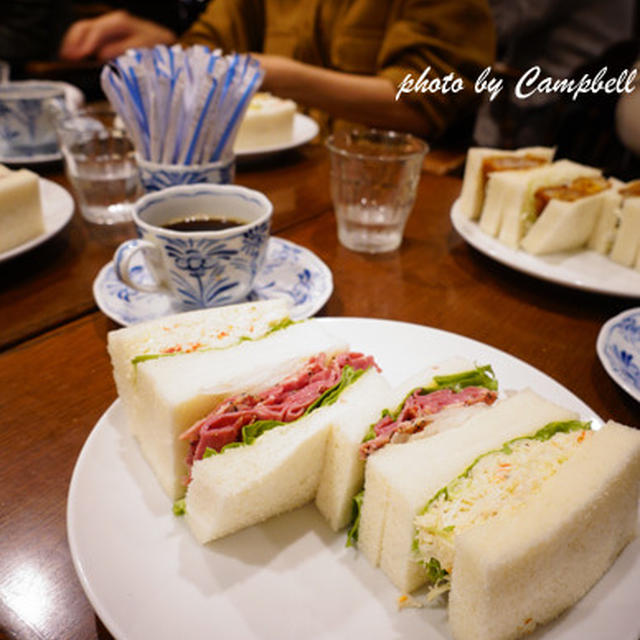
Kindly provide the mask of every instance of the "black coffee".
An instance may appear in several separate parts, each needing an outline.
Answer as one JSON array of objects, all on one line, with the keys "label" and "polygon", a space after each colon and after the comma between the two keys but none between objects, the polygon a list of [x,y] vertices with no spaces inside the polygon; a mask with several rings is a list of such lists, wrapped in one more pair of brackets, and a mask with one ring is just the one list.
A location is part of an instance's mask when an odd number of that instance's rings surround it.
[{"label": "black coffee", "polygon": [[161,226],[166,229],[182,232],[219,231],[243,225],[245,222],[224,217],[191,216],[191,217],[173,220]]}]

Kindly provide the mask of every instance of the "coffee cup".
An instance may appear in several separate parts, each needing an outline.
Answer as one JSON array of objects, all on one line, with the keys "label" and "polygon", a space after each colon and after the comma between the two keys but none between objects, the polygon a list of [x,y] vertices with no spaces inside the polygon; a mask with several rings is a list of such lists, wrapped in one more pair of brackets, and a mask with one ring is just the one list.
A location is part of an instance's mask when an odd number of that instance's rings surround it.
[{"label": "coffee cup", "polygon": [[58,153],[58,147],[52,108],[64,108],[65,98],[65,87],[60,83],[20,81],[0,84],[0,155],[4,158],[25,157]]},{"label": "coffee cup", "polygon": [[[265,258],[269,238],[272,209],[272,203],[261,192],[234,185],[197,184],[171,187],[144,196],[138,200],[133,209],[133,219],[140,238],[123,242],[114,253],[114,266],[116,275],[123,283],[139,291],[170,294],[177,304],[185,310],[230,304],[241,301],[251,292],[254,280]],[[144,277],[134,276],[134,270],[145,270]]]}]

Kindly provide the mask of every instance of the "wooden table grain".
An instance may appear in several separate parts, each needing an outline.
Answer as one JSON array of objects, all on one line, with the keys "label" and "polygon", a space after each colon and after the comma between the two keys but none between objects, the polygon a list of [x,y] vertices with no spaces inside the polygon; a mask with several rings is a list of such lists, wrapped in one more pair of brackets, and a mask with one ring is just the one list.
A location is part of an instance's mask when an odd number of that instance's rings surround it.
[{"label": "wooden table grain", "polygon": [[[107,332],[117,326],[96,310],[91,293],[92,278],[110,257],[118,237],[100,241],[77,215],[69,227],[44,247],[0,267],[1,346],[0,373],[0,638],[44,640],[112,638],[84,595],[74,571],[67,542],[65,511],[69,482],[77,456],[95,423],[116,397],[105,345]],[[355,253],[338,244],[328,189],[328,166],[323,148],[309,148],[280,164],[239,170],[238,182],[264,191],[273,199],[277,214],[274,227],[278,235],[310,248],[333,269],[335,291],[319,315],[385,318],[422,324],[454,332],[493,345],[539,368],[576,394],[601,416],[640,426],[639,406],[610,380],[597,359],[594,340],[605,320],[633,304],[629,300],[577,291],[544,282],[501,266],[468,246],[451,227],[448,211],[460,190],[459,178],[422,174],[418,201],[409,222],[404,242],[399,251],[373,256]]]}]

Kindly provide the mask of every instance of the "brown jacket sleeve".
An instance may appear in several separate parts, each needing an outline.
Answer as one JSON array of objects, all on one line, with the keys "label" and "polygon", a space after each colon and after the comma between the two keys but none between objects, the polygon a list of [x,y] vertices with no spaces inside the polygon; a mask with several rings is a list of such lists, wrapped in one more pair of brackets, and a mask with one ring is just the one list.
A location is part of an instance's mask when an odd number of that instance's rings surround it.
[{"label": "brown jacket sleeve", "polygon": [[408,101],[419,109],[430,123],[437,134],[442,133],[448,125],[472,109],[478,99],[473,86],[479,72],[493,62],[495,54],[495,36],[489,8],[485,0],[408,0],[395,3],[393,14],[377,57],[378,74],[387,78],[397,87],[409,73],[417,80],[427,67],[431,67],[430,78],[443,77],[451,72],[464,81],[465,91],[460,93],[404,93],[399,99]]},{"label": "brown jacket sleeve", "polygon": [[241,52],[255,51],[262,51],[265,28],[264,3],[260,0],[212,0],[198,19],[180,38],[180,43],[184,45],[205,44],[212,48],[219,47],[226,53],[234,51]]}]

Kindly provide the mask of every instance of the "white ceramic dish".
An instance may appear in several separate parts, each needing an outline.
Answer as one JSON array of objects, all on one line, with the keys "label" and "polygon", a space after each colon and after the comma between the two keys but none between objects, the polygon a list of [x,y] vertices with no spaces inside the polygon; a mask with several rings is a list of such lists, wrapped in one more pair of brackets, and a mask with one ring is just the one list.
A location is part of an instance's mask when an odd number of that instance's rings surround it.
[{"label": "white ceramic dish", "polygon": [[249,162],[265,158],[284,151],[296,148],[305,144],[313,139],[319,133],[319,127],[316,121],[312,118],[303,114],[296,113],[294,117],[293,135],[292,140],[284,144],[267,147],[261,147],[254,149],[247,149],[236,152],[236,159],[240,162]]},{"label": "white ceramic dish", "polygon": [[572,288],[598,293],[634,298],[640,298],[640,271],[623,267],[594,251],[583,251],[572,253],[560,253],[543,256],[534,256],[523,251],[511,249],[493,237],[483,232],[476,222],[468,220],[461,211],[457,200],[451,209],[451,218],[454,228],[469,244],[482,253],[503,264],[534,277]]},{"label": "white ceramic dish", "polygon": [[[397,610],[398,593],[380,570],[374,569],[353,549],[345,547],[345,535],[332,533],[318,512],[310,505],[204,546],[197,544],[183,521],[171,514],[171,503],[159,486],[128,430],[119,400],[101,417],[84,446],[73,473],[68,499],[68,537],[74,565],[87,596],[104,623],[119,640],[173,639],[184,636],[194,640],[208,638],[337,640],[407,638],[450,640],[444,608]],[[459,353],[478,363],[490,362],[503,386],[517,389],[530,386],[544,396],[579,412],[585,418],[600,422],[590,409],[564,387],[534,368],[499,350],[457,335],[416,325],[371,319],[317,319],[333,333],[349,341],[352,348],[373,354],[392,384],[427,364]],[[528,637],[550,640],[583,640],[607,638],[637,640],[640,633],[637,599],[640,588],[640,540],[632,543],[602,580],[577,604],[541,632]]]},{"label": "white ceramic dish", "polygon": [[[270,237],[265,262],[255,279],[253,290],[248,299],[255,300],[283,297],[289,298],[292,303],[292,317],[297,320],[312,316],[325,304],[333,290],[333,280],[331,272],[325,263],[309,250],[284,239]],[[94,299],[102,312],[119,324],[128,325],[180,312],[172,297],[165,293],[144,293],[127,286],[117,278],[112,261],[102,268],[93,284]],[[132,276],[142,281],[150,277],[139,263],[132,268]]]},{"label": "white ceramic dish", "polygon": [[0,263],[30,250],[46,241],[61,230],[71,219],[74,209],[74,201],[68,191],[56,183],[39,177],[39,183],[45,231],[35,238],[0,254]]},{"label": "white ceramic dish", "polygon": [[597,354],[603,366],[612,379],[623,389],[640,403],[640,308],[633,308],[625,311],[612,318],[604,324],[599,333],[596,345]]}]

